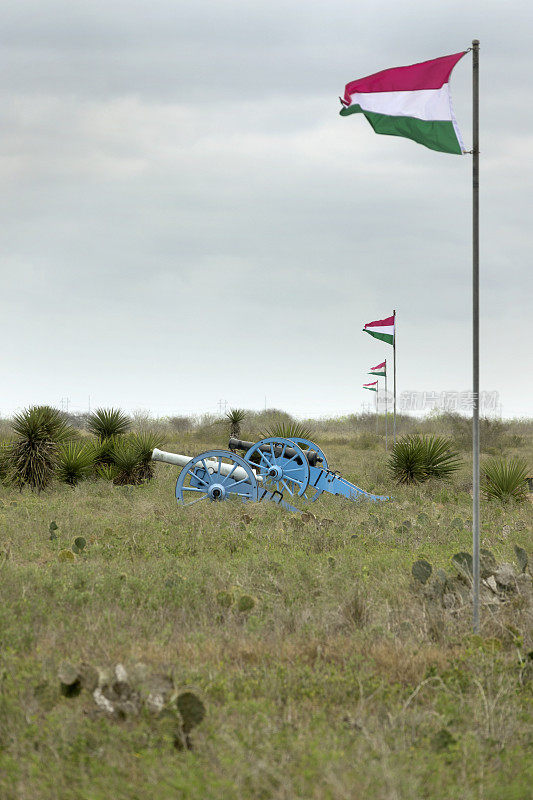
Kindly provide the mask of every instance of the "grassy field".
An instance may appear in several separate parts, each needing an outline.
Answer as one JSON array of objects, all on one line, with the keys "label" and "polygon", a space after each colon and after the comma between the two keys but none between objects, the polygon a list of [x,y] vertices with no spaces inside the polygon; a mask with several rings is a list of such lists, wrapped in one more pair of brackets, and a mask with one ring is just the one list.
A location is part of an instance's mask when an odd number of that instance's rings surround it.
[{"label": "grassy field", "polygon": [[[154,481],[134,488],[99,481],[56,487],[40,495],[0,487],[0,800],[238,799],[418,800],[527,800],[532,788],[533,606],[526,583],[503,604],[483,608],[481,636],[472,636],[469,602],[448,607],[432,601],[410,573],[413,562],[421,557],[452,575],[451,555],[471,548],[469,458],[452,483],[402,488],[390,484],[381,442],[349,425],[330,422],[316,434],[333,467],[366,490],[393,495],[389,504],[356,504],[324,495],[311,509],[318,519],[302,522],[275,506],[223,503],[178,510],[172,495],[178,468],[158,464]],[[177,689],[190,687],[205,701],[206,717],[192,733],[193,750],[175,749],[172,717],[143,710],[120,718],[99,711],[89,691],[70,698],[60,692],[58,669],[64,660],[111,669],[119,662],[130,672],[140,661],[154,675],[170,676]],[[516,562],[515,545],[532,552],[532,504],[482,503],[482,546],[492,551],[498,562]],[[226,442],[219,425],[167,436],[166,448],[192,454]],[[533,459],[532,426],[524,423],[520,430],[496,437],[490,448]],[[61,562],[58,555],[82,535],[87,546],[73,561]],[[239,597],[253,597],[253,608],[239,611]],[[56,538],[50,539],[50,522],[57,523]]]}]

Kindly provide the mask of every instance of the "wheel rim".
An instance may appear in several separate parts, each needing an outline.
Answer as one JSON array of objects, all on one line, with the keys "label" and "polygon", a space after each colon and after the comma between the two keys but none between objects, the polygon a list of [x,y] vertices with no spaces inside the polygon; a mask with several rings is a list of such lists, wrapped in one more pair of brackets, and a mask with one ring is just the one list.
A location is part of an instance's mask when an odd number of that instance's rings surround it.
[{"label": "wheel rim", "polygon": [[[202,453],[192,459],[182,470],[177,480],[175,492],[177,503],[184,506],[191,506],[205,500],[212,502],[220,502],[234,497],[243,500],[258,500],[258,486],[256,477],[250,465],[241,457],[229,451],[221,450],[214,450]],[[236,481],[234,476],[235,472],[239,468],[247,474],[238,473]]]},{"label": "wheel rim", "polygon": [[[309,482],[309,464],[301,448],[291,440],[278,437],[271,437],[259,441],[250,448],[244,456],[247,462],[255,455],[260,460],[254,464],[263,480],[263,487],[271,491],[274,490],[283,494],[286,490],[292,497],[304,495]],[[290,458],[285,455],[288,448],[295,451]],[[266,451],[261,450],[266,445]]]},{"label": "wheel rim", "polygon": [[[300,447],[305,446],[302,450],[310,450],[315,451],[322,460],[321,467],[316,467],[326,470],[328,469],[328,463],[327,458],[324,452],[317,444],[310,440],[300,437],[291,437],[291,440]],[[304,496],[309,502],[314,502],[321,496],[324,491],[324,488],[319,488],[312,485],[311,479],[309,484],[305,491]]]}]

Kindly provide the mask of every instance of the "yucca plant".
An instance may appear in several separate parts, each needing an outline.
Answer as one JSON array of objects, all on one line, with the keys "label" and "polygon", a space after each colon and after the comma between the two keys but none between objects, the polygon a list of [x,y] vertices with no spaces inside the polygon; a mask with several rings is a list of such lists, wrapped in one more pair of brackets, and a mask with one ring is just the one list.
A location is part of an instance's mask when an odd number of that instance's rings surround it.
[{"label": "yucca plant", "polygon": [[97,477],[107,481],[114,481],[118,475],[118,471],[117,467],[113,464],[101,463],[97,463],[95,466],[95,470]]},{"label": "yucca plant", "polygon": [[140,481],[151,480],[154,474],[153,463],[151,458],[154,448],[160,448],[163,442],[163,437],[156,433],[148,431],[143,431],[133,434],[129,437],[129,441],[137,453],[138,463],[138,476]]},{"label": "yucca plant", "polygon": [[423,445],[427,477],[442,480],[449,479],[453,473],[459,469],[461,465],[461,459],[448,438],[440,436],[429,436],[423,438]]},{"label": "yucca plant", "polygon": [[424,466],[424,450],[421,438],[417,436],[409,436],[399,439],[393,447],[388,466],[390,472],[393,478],[397,483],[404,484],[423,482],[426,478],[426,474]]},{"label": "yucca plant", "polygon": [[115,447],[120,437],[112,437],[100,439],[94,442],[95,454],[94,462],[96,466],[105,465],[112,465],[114,462],[114,455]]},{"label": "yucca plant", "polygon": [[66,423],[60,411],[49,406],[33,406],[14,416],[12,426],[17,437],[6,447],[2,460],[2,468],[4,479],[18,486],[20,490],[28,484],[32,490],[43,491],[53,479],[58,459],[59,447],[75,434],[70,426]]},{"label": "yucca plant", "polygon": [[112,438],[125,434],[129,429],[131,425],[131,420],[122,410],[113,408],[98,408],[96,411],[90,414],[87,420],[87,429],[101,440]]},{"label": "yucca plant", "polygon": [[521,502],[526,499],[528,491],[527,481],[528,473],[528,465],[524,460],[517,458],[506,459],[502,458],[494,458],[484,464],[481,471],[481,484],[484,497],[489,500],[499,500],[506,503],[512,500]]},{"label": "yucca plant", "polygon": [[453,448],[450,441],[444,437],[435,436],[427,437],[422,437],[418,435],[403,436],[394,446],[388,464],[389,471],[396,482],[406,484],[423,482],[431,478],[445,480],[460,467],[461,462],[457,452]]},{"label": "yucca plant", "polygon": [[143,479],[141,475],[141,467],[138,449],[130,439],[117,439],[113,451],[113,466],[116,472],[113,482],[117,485],[136,485],[141,483]]},{"label": "yucca plant", "polygon": [[232,408],[226,413],[225,417],[228,422],[230,427],[229,432],[229,437],[239,438],[241,433],[241,424],[244,420],[246,416],[246,413],[244,409],[236,408]]},{"label": "yucca plant", "polygon": [[80,480],[88,479],[93,472],[97,450],[92,442],[81,443],[79,442],[69,442],[59,447],[56,476],[59,480],[72,486],[76,486]]},{"label": "yucca plant", "polygon": [[283,422],[283,421],[274,424],[264,431],[260,433],[260,438],[272,438],[276,437],[285,438],[299,438],[310,439],[312,435],[312,432],[310,428],[303,424],[298,422]]}]

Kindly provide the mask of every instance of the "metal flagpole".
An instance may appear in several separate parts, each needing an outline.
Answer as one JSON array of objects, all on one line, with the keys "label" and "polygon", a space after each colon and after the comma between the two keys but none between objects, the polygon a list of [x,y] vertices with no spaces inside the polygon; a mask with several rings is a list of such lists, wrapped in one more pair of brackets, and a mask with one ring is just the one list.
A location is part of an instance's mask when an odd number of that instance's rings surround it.
[{"label": "metal flagpole", "polygon": [[387,362],[385,358],[385,377],[384,375],[385,381],[385,446],[386,452],[388,449],[388,413],[387,382]]},{"label": "metal flagpole", "polygon": [[396,319],[395,321],[396,312],[397,311],[393,310],[394,325],[393,346],[393,441],[396,445]]},{"label": "metal flagpole", "polygon": [[472,285],[473,313],[472,321],[473,327],[473,441],[473,629],[474,633],[479,633],[480,614],[479,603],[480,581],[480,568],[479,549],[480,545],[479,516],[479,40],[475,39],[472,42],[473,66],[473,114],[472,118],[473,126],[473,168],[472,172],[473,184],[473,203],[472,232],[473,254]]},{"label": "metal flagpole", "polygon": [[378,415],[379,403],[378,405],[379,389],[379,378],[376,382],[376,435],[378,435],[378,419],[379,419]]}]

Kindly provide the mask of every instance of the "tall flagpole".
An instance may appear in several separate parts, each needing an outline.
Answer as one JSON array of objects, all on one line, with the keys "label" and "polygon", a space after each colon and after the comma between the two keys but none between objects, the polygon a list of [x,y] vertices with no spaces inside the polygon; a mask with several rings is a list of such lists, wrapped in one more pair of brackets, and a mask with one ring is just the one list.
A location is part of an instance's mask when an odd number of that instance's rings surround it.
[{"label": "tall flagpole", "polygon": [[378,418],[378,412],[379,404],[378,406],[379,388],[379,378],[376,382],[376,435],[378,435],[378,430],[379,432],[378,425],[379,416]]},{"label": "tall flagpole", "polygon": [[388,413],[387,382],[387,361],[385,358],[385,418],[385,444],[386,452],[388,449]]},{"label": "tall flagpole", "polygon": [[396,312],[397,311],[393,310],[394,325],[393,346],[393,441],[396,445],[396,319],[395,321]]},{"label": "tall flagpole", "polygon": [[479,550],[480,546],[479,515],[479,40],[475,39],[472,42],[473,66],[473,111],[472,115],[473,129],[473,168],[472,172],[473,184],[473,230],[472,236],[473,250],[473,268],[472,272],[473,286],[473,399],[473,584],[473,633],[479,633],[480,615],[479,603],[480,581],[480,557]]}]

